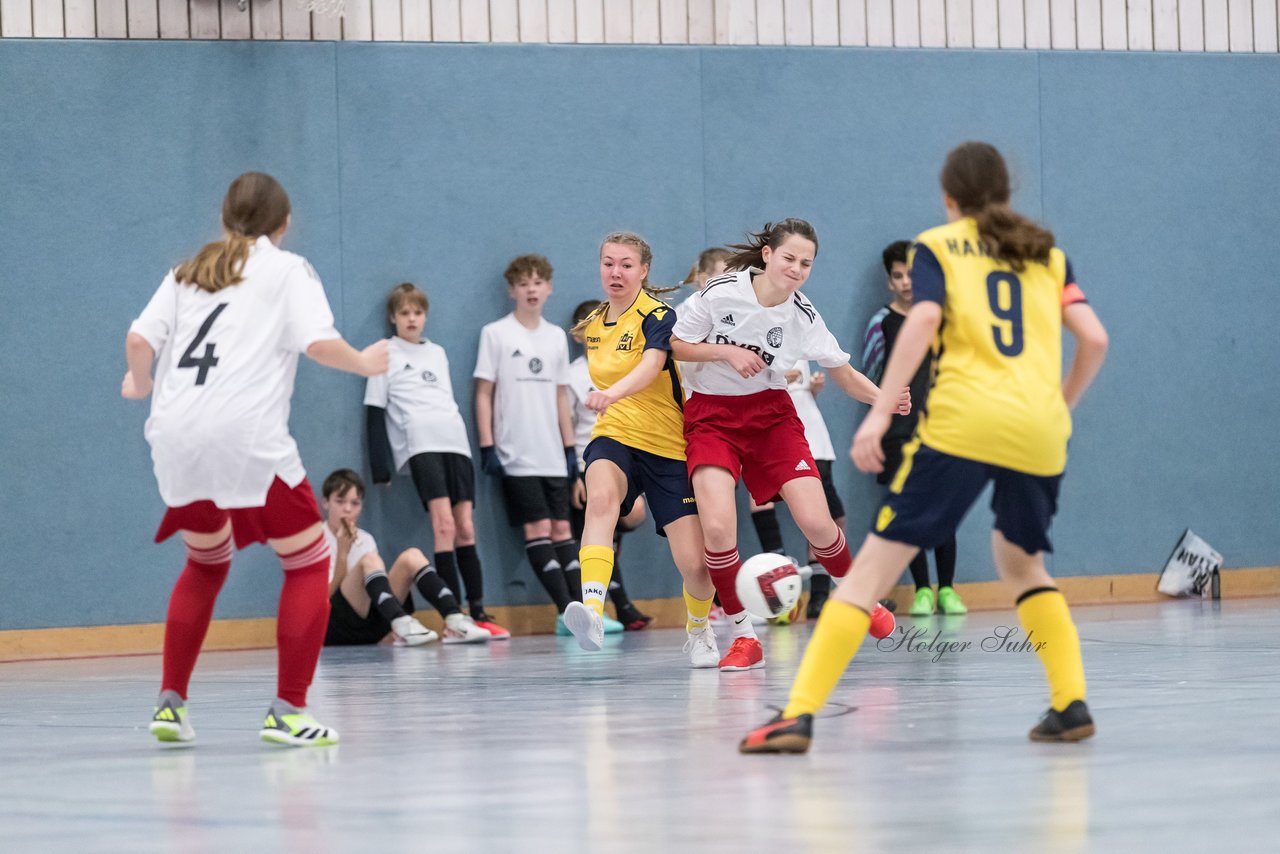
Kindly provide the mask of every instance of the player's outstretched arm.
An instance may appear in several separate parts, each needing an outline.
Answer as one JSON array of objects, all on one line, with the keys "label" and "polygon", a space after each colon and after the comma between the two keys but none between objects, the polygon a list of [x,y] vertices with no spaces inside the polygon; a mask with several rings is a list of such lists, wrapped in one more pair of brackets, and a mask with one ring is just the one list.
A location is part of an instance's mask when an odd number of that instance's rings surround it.
[{"label": "player's outstretched arm", "polygon": [[850,364],[846,363],[837,367],[828,369],[828,373],[833,381],[849,396],[864,403],[874,404],[879,396],[879,389],[869,378],[855,369]]},{"label": "player's outstretched arm", "polygon": [[1069,408],[1073,410],[1102,367],[1109,345],[1108,334],[1093,310],[1087,303],[1077,302],[1063,307],[1063,324],[1076,340],[1076,350],[1068,373],[1063,383],[1063,396]]},{"label": "player's outstretched arm", "polygon": [[151,369],[155,356],[155,351],[147,340],[141,335],[135,332],[128,332],[125,343],[126,359],[128,368],[122,384],[122,396],[127,399],[144,399],[151,393],[152,387]]},{"label": "player's outstretched arm", "polygon": [[306,355],[323,366],[367,377],[385,373],[388,368],[388,356],[387,341],[382,338],[360,351],[356,350],[341,337],[313,342],[306,350]]},{"label": "player's outstretched arm", "polygon": [[673,335],[670,339],[673,354],[677,360],[691,362],[724,361],[742,377],[752,377],[765,369],[766,365],[758,354],[741,347],[729,344],[714,344],[706,342],[694,343],[683,340]]},{"label": "player's outstretched arm", "polygon": [[628,396],[647,388],[665,367],[669,355],[668,351],[658,348],[652,348],[644,352],[639,363],[624,377],[607,389],[590,391],[584,401],[584,406],[593,411],[602,413],[611,405]]}]

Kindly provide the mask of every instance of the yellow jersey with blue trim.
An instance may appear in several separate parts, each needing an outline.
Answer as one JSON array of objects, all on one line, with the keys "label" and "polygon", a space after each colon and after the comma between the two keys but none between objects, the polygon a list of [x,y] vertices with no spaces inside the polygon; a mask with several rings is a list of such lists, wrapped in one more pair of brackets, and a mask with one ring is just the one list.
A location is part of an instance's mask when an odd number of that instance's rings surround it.
[{"label": "yellow jersey with blue trim", "polygon": [[933,345],[937,359],[932,383],[917,431],[922,443],[941,452],[1038,476],[1050,476],[1063,473],[1072,421],[1061,390],[1062,356],[1062,313],[1065,305],[1085,301],[1064,252],[1052,248],[1047,263],[1028,261],[1020,271],[988,254],[973,218],[964,218],[920,234],[913,246],[911,262],[913,301],[934,301],[942,305],[942,322]]},{"label": "yellow jersey with blue trim", "polygon": [[664,368],[647,387],[611,405],[598,417],[591,437],[609,437],[629,447],[670,459],[685,460],[685,442],[683,432],[683,394],[678,366],[671,353],[670,339],[676,316],[674,309],[642,290],[631,306],[612,322],[606,322],[607,306],[602,307],[590,319],[583,332],[590,379],[597,389],[608,389],[638,366],[645,351],[659,349],[665,352]]}]

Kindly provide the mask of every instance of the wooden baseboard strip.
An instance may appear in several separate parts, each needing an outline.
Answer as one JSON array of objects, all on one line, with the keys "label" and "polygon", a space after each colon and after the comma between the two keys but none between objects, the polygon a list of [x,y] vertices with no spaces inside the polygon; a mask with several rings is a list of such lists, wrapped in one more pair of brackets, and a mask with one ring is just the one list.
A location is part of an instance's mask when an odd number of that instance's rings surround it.
[{"label": "wooden baseboard strip", "polygon": [[[163,623],[0,631],[0,662],[127,655],[155,654],[163,650]],[[1122,604],[1170,600],[1156,592],[1157,574],[1064,577],[1056,580],[1072,605]],[[210,651],[272,648],[275,643],[275,621],[272,617],[213,621],[203,649]],[[1221,577],[1221,594],[1224,599],[1280,596],[1280,566],[1224,570]],[[489,609],[493,617],[515,635],[547,634],[555,630],[555,609],[550,605],[496,606]],[[1000,582],[957,583],[956,588],[971,611],[1008,609],[1014,604]],[[638,608],[654,618],[653,627],[676,628],[686,623],[682,598],[637,600]],[[915,591],[910,585],[900,585],[890,594],[904,612]],[[440,631],[442,622],[434,611],[418,615],[426,625]]]}]

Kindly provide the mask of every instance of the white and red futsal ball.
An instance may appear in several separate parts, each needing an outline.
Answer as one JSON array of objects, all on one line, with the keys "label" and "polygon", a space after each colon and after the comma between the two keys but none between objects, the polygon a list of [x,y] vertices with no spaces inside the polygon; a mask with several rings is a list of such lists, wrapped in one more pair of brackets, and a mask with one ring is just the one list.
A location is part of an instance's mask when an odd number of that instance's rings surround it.
[{"label": "white and red futsal ball", "polygon": [[751,557],[744,562],[738,572],[735,584],[737,595],[748,612],[762,618],[772,618],[791,611],[801,596],[803,585],[798,569],[788,556],[773,553],[766,553]]}]

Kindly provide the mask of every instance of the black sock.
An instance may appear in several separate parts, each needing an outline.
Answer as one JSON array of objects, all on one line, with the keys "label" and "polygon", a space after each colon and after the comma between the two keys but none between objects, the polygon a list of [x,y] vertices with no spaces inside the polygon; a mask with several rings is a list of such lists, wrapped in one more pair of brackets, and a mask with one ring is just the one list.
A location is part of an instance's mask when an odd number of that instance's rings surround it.
[{"label": "black sock", "polygon": [[782,554],[784,550],[783,542],[775,508],[755,510],[751,515],[752,520],[761,544],[762,551]]},{"label": "black sock", "polygon": [[622,614],[626,609],[634,607],[625,588],[621,567],[617,561],[615,552],[615,562],[607,592],[618,614]]},{"label": "black sock", "polygon": [[557,561],[562,567],[569,595],[572,601],[582,601],[581,568],[578,553],[578,542],[573,538],[553,543]]},{"label": "black sock", "polygon": [[917,590],[928,588],[930,587],[928,571],[928,562],[926,553],[922,548],[912,560],[909,566],[912,577]]},{"label": "black sock", "polygon": [[377,571],[365,577],[364,586],[373,605],[388,623],[400,617],[405,616],[405,612],[391,589],[388,577],[384,571]]},{"label": "black sock", "polygon": [[458,601],[450,588],[432,566],[428,565],[421,568],[414,576],[414,583],[418,590],[427,600],[443,617],[460,612]]},{"label": "black sock", "polygon": [[558,612],[563,613],[571,601],[562,567],[555,557],[555,551],[549,538],[541,538],[526,541],[526,552],[531,566],[537,579],[555,604]]},{"label": "black sock", "polygon": [[484,587],[482,569],[476,545],[458,545],[455,552],[458,567],[465,585],[466,596],[473,614],[483,612]]},{"label": "black sock", "polygon": [[454,594],[455,598],[461,598],[463,591],[459,577],[458,564],[455,551],[436,551],[433,556],[434,562],[434,568],[445,586]]},{"label": "black sock", "polygon": [[829,595],[831,587],[831,578],[829,574],[819,566],[816,567],[810,579],[810,587],[811,599],[816,599],[823,602]]},{"label": "black sock", "polygon": [[952,586],[954,581],[957,550],[956,540],[953,536],[944,543],[937,546],[934,551],[939,587]]}]

